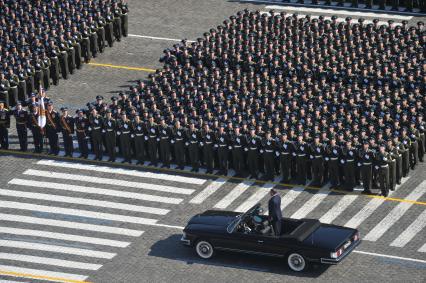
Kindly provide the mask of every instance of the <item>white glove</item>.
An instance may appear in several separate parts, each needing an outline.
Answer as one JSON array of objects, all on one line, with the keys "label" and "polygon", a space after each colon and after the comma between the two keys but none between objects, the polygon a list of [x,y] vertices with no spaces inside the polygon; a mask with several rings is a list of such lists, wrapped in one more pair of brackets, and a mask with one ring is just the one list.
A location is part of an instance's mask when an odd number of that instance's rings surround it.
[{"label": "white glove", "polygon": [[357,165],[360,167],[361,165],[361,163],[359,161]]},{"label": "white glove", "polygon": [[171,143],[174,144],[175,142],[175,140],[171,140]]},{"label": "white glove", "polygon": [[155,139],[158,141],[160,141],[160,138]]},{"label": "white glove", "polygon": [[204,145],[203,142],[200,142],[200,146],[203,146]]},{"label": "white glove", "polygon": [[144,138],[147,142],[148,138],[146,135]]},{"label": "white glove", "polygon": [[296,153],[293,152],[292,155],[295,156],[296,156]]},{"label": "white glove", "polygon": [[379,166],[375,166],[375,169],[378,170],[379,168]]},{"label": "white glove", "polygon": [[103,130],[102,129],[102,133],[105,133],[107,131]]},{"label": "white glove", "polygon": [[277,157],[281,154],[279,152],[275,152],[275,154]]},{"label": "white glove", "polygon": [[134,134],[131,134],[131,138],[134,138]]},{"label": "white glove", "polygon": [[90,127],[88,127],[88,130],[91,131],[93,129]]},{"label": "white glove", "polygon": [[261,148],[260,153],[263,153],[263,150]]},{"label": "white glove", "polygon": [[187,142],[185,142],[185,145],[188,146],[190,144]]},{"label": "white glove", "polygon": [[244,148],[244,152],[245,150],[247,153],[248,149],[249,148]]},{"label": "white glove", "polygon": [[229,150],[232,150],[232,146],[228,146]]},{"label": "white glove", "polygon": [[343,160],[344,159],[340,160],[341,164],[344,164],[346,162]]},{"label": "white glove", "polygon": [[313,159],[314,158],[313,155],[310,155],[310,159]]},{"label": "white glove", "polygon": [[119,131],[117,131],[117,135],[121,135],[121,132]]},{"label": "white glove", "polygon": [[218,148],[218,145],[216,144],[213,146],[216,148]]},{"label": "white glove", "polygon": [[324,160],[329,161],[329,158],[327,157],[324,158],[326,159]]}]

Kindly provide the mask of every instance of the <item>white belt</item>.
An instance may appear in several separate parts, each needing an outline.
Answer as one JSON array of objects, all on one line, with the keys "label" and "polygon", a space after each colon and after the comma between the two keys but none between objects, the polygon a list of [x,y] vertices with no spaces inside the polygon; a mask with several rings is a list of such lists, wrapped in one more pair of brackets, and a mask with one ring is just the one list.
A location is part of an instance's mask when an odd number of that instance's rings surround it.
[{"label": "white belt", "polygon": [[388,167],[388,165],[382,165],[379,167],[384,168]]},{"label": "white belt", "polygon": [[274,151],[272,150],[265,150],[265,152],[272,153]]},{"label": "white belt", "polygon": [[205,142],[205,144],[211,144],[213,142]]},{"label": "white belt", "polygon": [[226,147],[228,145],[219,145],[219,147]]},{"label": "white belt", "polygon": [[316,156],[314,157],[316,158],[322,158],[322,155],[318,155]]},{"label": "white belt", "polygon": [[306,156],[306,154],[298,154],[297,156],[301,157]]},{"label": "white belt", "polygon": [[167,137],[162,137],[160,138],[164,140],[165,139],[170,139]]},{"label": "white belt", "polygon": [[190,143],[194,144],[199,142],[195,141],[191,141]]},{"label": "white belt", "polygon": [[151,138],[157,138],[155,137],[157,136],[153,135],[148,136]]},{"label": "white belt", "polygon": [[143,136],[143,134],[134,134],[137,136]]},{"label": "white belt", "polygon": [[257,148],[249,148],[252,150],[257,150]]},{"label": "white belt", "polygon": [[371,165],[373,163],[363,163],[363,165]]},{"label": "white belt", "polygon": [[100,127],[95,127],[92,129],[96,130],[101,128]]},{"label": "white belt", "polygon": [[330,160],[337,160],[339,158],[330,158]]},{"label": "white belt", "polygon": [[111,129],[107,129],[108,132],[113,132],[115,130]]},{"label": "white belt", "polygon": [[122,132],[122,134],[129,134],[131,132],[128,131],[126,132]]}]

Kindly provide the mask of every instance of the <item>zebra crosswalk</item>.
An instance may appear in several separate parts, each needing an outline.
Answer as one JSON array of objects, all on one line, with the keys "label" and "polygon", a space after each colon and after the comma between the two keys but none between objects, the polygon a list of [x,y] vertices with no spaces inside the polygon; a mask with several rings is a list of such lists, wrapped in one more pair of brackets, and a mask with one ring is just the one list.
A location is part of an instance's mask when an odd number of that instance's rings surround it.
[{"label": "zebra crosswalk", "polygon": [[[390,232],[394,237],[385,244],[395,248],[405,247],[421,234],[426,225],[426,208],[422,205],[414,205],[415,201],[425,199],[426,181],[422,182],[407,193],[398,190],[393,193],[399,198],[405,198],[407,202],[387,202],[382,198],[369,198],[354,194],[340,194],[330,190],[327,185],[315,192],[300,186],[284,189],[275,183],[262,183],[251,180],[235,181],[222,177],[218,178],[150,172],[53,160],[41,160],[19,175],[0,186],[0,276],[4,272],[49,276],[57,281],[83,281],[119,254],[120,250],[131,246],[136,237],[141,237],[149,229],[158,229],[163,217],[173,213],[174,208],[183,206],[190,218],[195,211],[200,212],[206,209],[245,211],[259,202],[266,204],[269,198],[269,190],[274,187],[278,190],[282,197],[281,207],[285,215],[295,218],[317,218],[324,223],[339,224],[360,229],[365,241],[378,242]],[[395,224],[405,215],[415,210],[415,216],[400,233],[395,233]],[[426,253],[426,244],[415,248],[420,253]],[[384,213],[381,217],[372,219],[378,213]],[[357,210],[352,209],[354,205],[359,206]],[[173,228],[180,227],[164,225]]]}]

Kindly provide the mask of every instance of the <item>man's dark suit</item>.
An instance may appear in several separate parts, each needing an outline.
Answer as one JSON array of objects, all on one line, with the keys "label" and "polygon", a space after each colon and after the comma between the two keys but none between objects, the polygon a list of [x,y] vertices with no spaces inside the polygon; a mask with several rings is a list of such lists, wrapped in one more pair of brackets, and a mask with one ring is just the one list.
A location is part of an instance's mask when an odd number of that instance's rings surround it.
[{"label": "man's dark suit", "polygon": [[281,209],[281,198],[279,194],[275,194],[275,195],[271,197],[268,203],[269,216],[271,220],[274,230],[275,235],[278,236],[281,234],[281,222],[282,218]]}]

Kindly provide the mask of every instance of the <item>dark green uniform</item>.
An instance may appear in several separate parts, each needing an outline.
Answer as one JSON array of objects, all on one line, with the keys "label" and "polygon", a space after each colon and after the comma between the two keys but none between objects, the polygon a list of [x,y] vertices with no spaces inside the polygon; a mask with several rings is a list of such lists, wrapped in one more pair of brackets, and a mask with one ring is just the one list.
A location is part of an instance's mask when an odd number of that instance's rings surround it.
[{"label": "dark green uniform", "polygon": [[216,142],[214,133],[210,130],[208,132],[204,131],[202,132],[200,145],[202,148],[202,152],[204,160],[204,163],[207,169],[206,173],[211,174],[213,173],[214,159],[214,146]]},{"label": "dark green uniform", "polygon": [[371,192],[373,181],[373,167],[374,155],[373,151],[361,149],[359,152],[359,163],[361,167],[361,178],[363,183],[364,193],[372,194],[371,193]]},{"label": "dark green uniform", "polygon": [[292,177],[291,172],[292,154],[294,151],[294,146],[292,142],[288,140],[284,140],[286,141],[281,141],[279,145],[280,157],[280,167],[282,178],[281,182],[285,183],[289,183]]},{"label": "dark green uniform", "polygon": [[54,111],[48,112],[50,111],[46,111],[46,128],[45,126],[46,134],[47,138],[48,138],[50,150],[49,149],[49,154],[58,155],[59,151],[58,138],[58,133],[60,130],[60,118],[57,112],[53,110]]},{"label": "dark green uniform", "polygon": [[86,117],[77,117],[75,120],[75,126],[78,144],[80,153],[81,153],[79,157],[82,158],[87,158],[88,156],[88,147],[89,133],[88,131],[89,123]]},{"label": "dark green uniform", "polygon": [[198,172],[199,168],[199,146],[200,134],[198,130],[196,129],[190,130],[192,129],[188,129],[186,133],[186,140],[185,145],[187,146],[189,155],[189,160],[192,167],[191,171],[196,172]]},{"label": "dark green uniform", "polygon": [[146,127],[146,139],[147,143],[148,153],[150,160],[150,166],[157,166],[158,160],[157,158],[158,154],[158,144],[160,139],[159,137],[158,126],[157,124],[153,122],[154,123],[148,123]]},{"label": "dark green uniform", "polygon": [[335,188],[339,187],[339,178],[340,180],[339,171],[339,160],[341,153],[341,149],[338,145],[332,146],[331,145],[327,147],[326,152],[326,160],[328,164],[328,168],[329,178],[331,184],[331,188]]},{"label": "dark green uniform", "polygon": [[378,184],[380,189],[383,196],[387,197],[389,193],[389,157],[388,153],[384,152],[378,152],[375,156],[374,163],[374,167],[376,171]]},{"label": "dark green uniform", "polygon": [[182,170],[184,169],[185,159],[185,129],[181,127],[178,128],[174,127],[172,133],[172,139],[171,143],[173,144],[173,148],[174,148],[176,162],[178,166],[178,168]]},{"label": "dark green uniform", "polygon": [[234,133],[231,137],[230,143],[232,148],[232,159],[233,169],[235,170],[237,178],[238,177],[242,177],[244,174],[244,149],[247,145],[246,136],[240,133],[238,135]]},{"label": "dark green uniform", "polygon": [[102,160],[103,151],[102,146],[102,133],[103,117],[98,114],[94,116],[92,114],[89,118],[89,130],[91,134],[92,142],[93,146],[92,151],[93,151],[95,155],[95,159],[100,160]]},{"label": "dark green uniform", "polygon": [[350,191],[354,190],[353,189],[356,185],[356,169],[358,160],[357,159],[358,154],[356,149],[355,148],[351,146],[351,147],[346,146],[346,147],[342,149],[341,160],[340,158],[343,169],[344,175],[344,186],[346,190]]},{"label": "dark green uniform", "polygon": [[127,119],[126,121],[120,120],[119,124],[118,125],[118,130],[120,145],[122,153],[124,159],[122,163],[126,162],[131,163],[131,131],[132,125],[131,121]]},{"label": "dark green uniform", "polygon": [[68,115],[66,116],[61,116],[60,123],[63,139],[65,153],[65,157],[66,156],[72,157],[74,149],[73,146],[74,125],[74,118]]},{"label": "dark green uniform", "polygon": [[324,174],[324,160],[325,150],[324,146],[320,143],[318,143],[318,144],[314,142],[310,145],[309,150],[309,157],[312,163],[312,171],[313,179],[312,186],[322,187],[324,180],[323,172]]},{"label": "dark green uniform", "polygon": [[307,156],[309,148],[308,144],[303,141],[298,141],[295,143],[296,163],[297,179],[297,183],[301,185],[306,185],[307,175],[307,170],[306,166]]},{"label": "dark green uniform", "polygon": [[16,120],[16,127],[18,135],[18,138],[20,146],[20,150],[23,151],[27,151],[28,143],[27,135],[28,117],[28,113],[27,111],[23,109],[19,110],[16,109],[13,114]]},{"label": "dark green uniform", "polygon": [[42,153],[43,149],[43,135],[42,130],[39,126],[38,124],[38,120],[39,114],[35,112],[37,108],[34,108],[30,114],[28,116],[28,126],[30,129],[32,133],[34,148],[34,152],[37,153]]},{"label": "dark green uniform", "polygon": [[8,130],[10,127],[10,113],[8,109],[4,108],[2,109],[0,109],[0,143],[1,149],[8,149],[9,147],[8,134]]},{"label": "dark green uniform", "polygon": [[117,128],[117,121],[113,118],[111,116],[111,119],[106,118],[103,120],[103,124],[102,127],[105,139],[105,143],[106,149],[107,152],[109,157],[108,161],[114,162],[116,158],[116,139],[117,132],[116,134]]},{"label": "dark green uniform", "polygon": [[258,162],[259,150],[261,143],[260,139],[257,135],[253,136],[250,135],[247,139],[247,146],[245,150],[247,151],[247,160],[248,168],[252,179],[257,179],[258,173]]},{"label": "dark green uniform", "polygon": [[219,174],[223,175],[227,175],[228,169],[228,160],[229,146],[230,148],[229,141],[229,137],[227,133],[226,132],[220,133],[218,132],[215,138],[216,142],[215,146],[217,146],[218,157],[219,165],[218,163],[219,169]]},{"label": "dark green uniform", "polygon": [[159,146],[159,153],[162,164],[163,162],[163,167],[170,168],[170,163],[171,135],[171,131],[170,127],[166,124],[163,125],[159,125],[159,139],[160,137]]},{"label": "dark green uniform", "polygon": [[263,154],[263,161],[265,172],[264,180],[267,181],[274,181],[275,169],[275,157],[276,145],[275,141],[271,136],[268,140],[266,137],[262,139],[260,152]]}]

